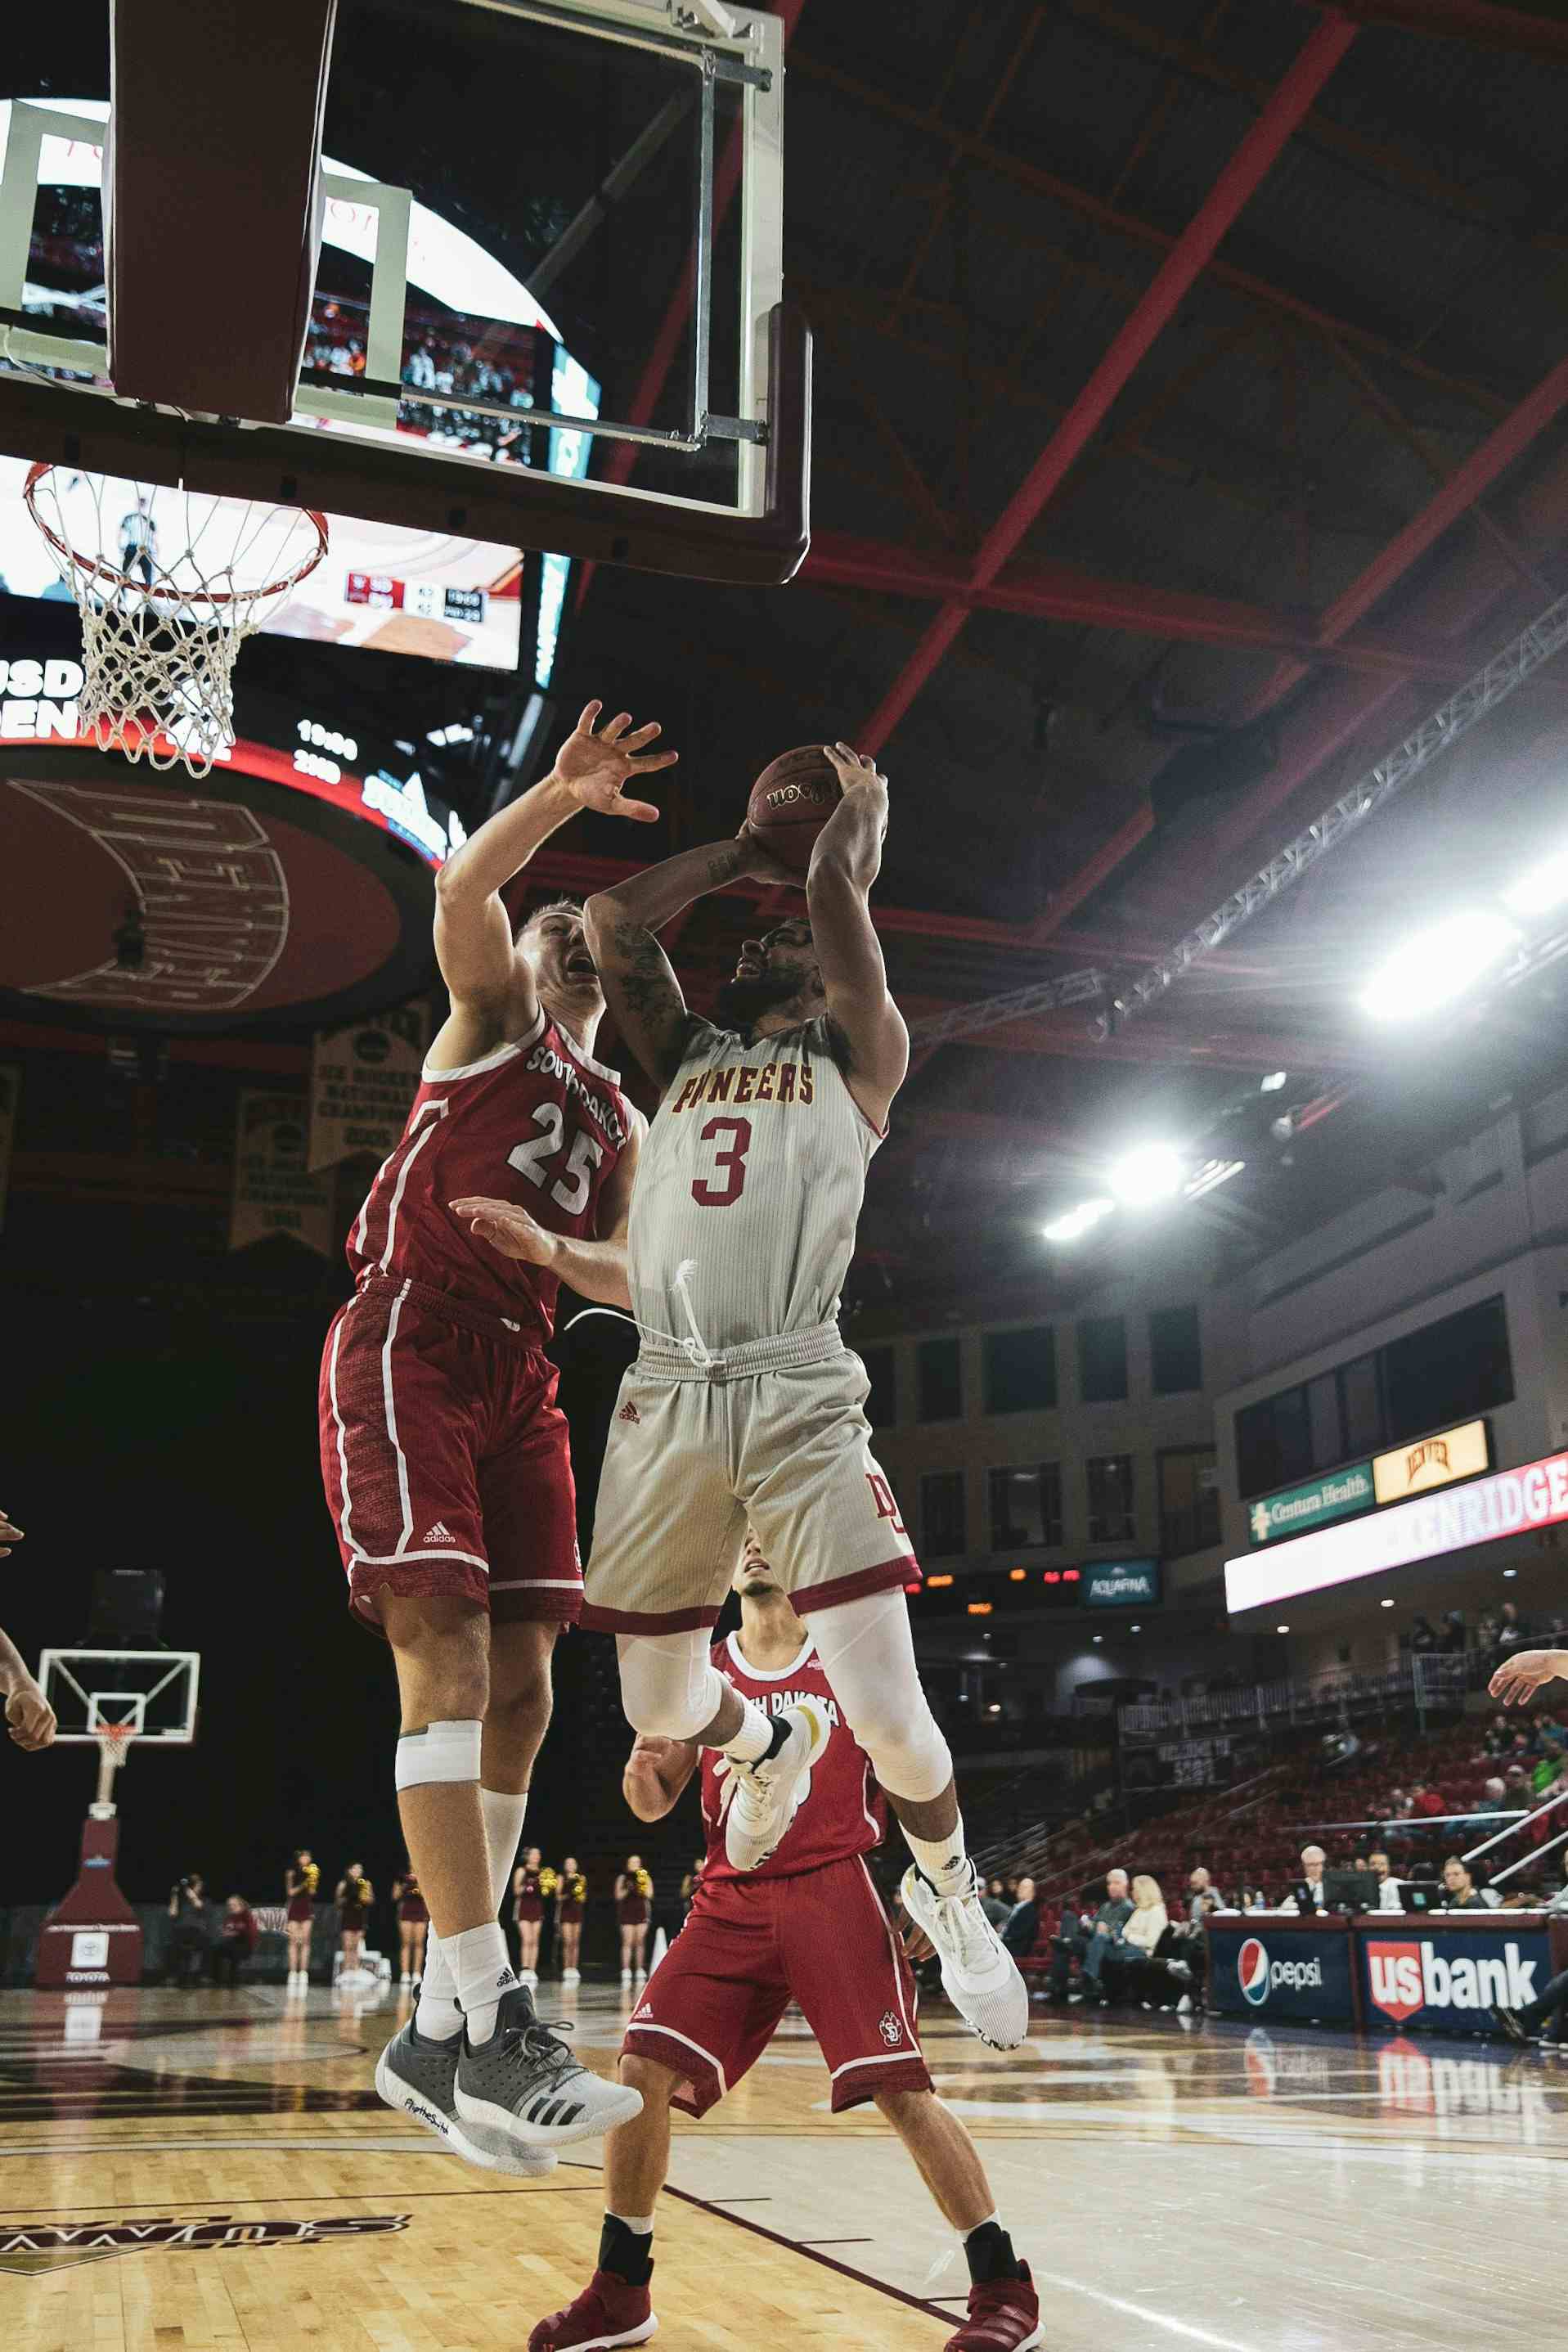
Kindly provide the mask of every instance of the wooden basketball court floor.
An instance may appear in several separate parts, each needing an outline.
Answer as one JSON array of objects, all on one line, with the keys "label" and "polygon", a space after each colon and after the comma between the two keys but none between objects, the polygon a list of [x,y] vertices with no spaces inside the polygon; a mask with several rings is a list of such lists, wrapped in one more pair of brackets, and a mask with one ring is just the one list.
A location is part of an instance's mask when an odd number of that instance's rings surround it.
[{"label": "wooden basketball court floor", "polygon": [[[1568,2162],[1568,2063],[1479,2040],[1392,2039],[1211,2021],[1047,2014],[1020,2053],[988,2053],[942,2011],[926,2021],[936,2084],[980,2138],[1001,2208],[1040,2284],[1047,2347],[1134,2352],[1351,2352],[1568,2341],[1559,2242]],[[372,2064],[405,2000],[267,1990],[0,1995],[0,2341],[12,2352],[277,2352],[307,2343],[346,2352],[521,2352],[534,2320],[570,2298],[592,2269],[601,2208],[597,2142],[573,2150],[548,2180],[514,2182],[464,2168],[375,2100]],[[701,2126],[677,2116],[673,2182],[660,2220],[656,2304],[668,2352],[747,2352],[779,2345],[936,2352],[964,2307],[963,2261],[873,2108],[834,2121],[816,2044],[797,2023],[727,2103]],[[625,2011],[615,1990],[582,1989],[577,2046],[608,2072]]]}]

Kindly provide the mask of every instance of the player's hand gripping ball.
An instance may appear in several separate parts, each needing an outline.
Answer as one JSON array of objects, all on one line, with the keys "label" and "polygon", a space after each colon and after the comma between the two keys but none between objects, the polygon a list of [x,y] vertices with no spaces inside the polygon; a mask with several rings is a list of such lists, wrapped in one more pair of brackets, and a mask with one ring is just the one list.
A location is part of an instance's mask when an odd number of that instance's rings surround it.
[{"label": "player's hand gripping ball", "polygon": [[785,752],[770,762],[754,782],[747,807],[747,828],[791,873],[805,876],[817,837],[842,797],[842,787],[825,747],[809,744]]}]

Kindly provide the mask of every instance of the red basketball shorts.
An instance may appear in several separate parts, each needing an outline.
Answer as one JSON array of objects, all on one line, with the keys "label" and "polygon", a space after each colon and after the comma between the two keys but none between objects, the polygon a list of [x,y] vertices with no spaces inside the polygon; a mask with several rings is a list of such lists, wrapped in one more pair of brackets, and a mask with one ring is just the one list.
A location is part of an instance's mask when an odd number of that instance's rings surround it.
[{"label": "red basketball shorts", "polygon": [[528,1334],[512,1331],[499,1314],[411,1282],[390,1279],[368,1282],[332,1322],[323,1356],[318,1401],[323,1479],[357,1619],[379,1630],[378,1594],[464,1597],[487,1609],[495,1621],[576,1621],[582,1590],[568,1427],[555,1402],[558,1373]]},{"label": "red basketball shorts", "polygon": [[704,1883],[686,1922],[655,1971],[623,2037],[623,2053],[672,2067],[685,2078],[674,2104],[701,2116],[736,2085],[765,2051],[791,2000],[797,2000],[818,2041],[831,2074],[832,2110],[837,2113],[864,2103],[880,2090],[929,2089],[932,2084],[917,2041],[915,1979],[862,1858],[857,1856],[793,1875]]}]

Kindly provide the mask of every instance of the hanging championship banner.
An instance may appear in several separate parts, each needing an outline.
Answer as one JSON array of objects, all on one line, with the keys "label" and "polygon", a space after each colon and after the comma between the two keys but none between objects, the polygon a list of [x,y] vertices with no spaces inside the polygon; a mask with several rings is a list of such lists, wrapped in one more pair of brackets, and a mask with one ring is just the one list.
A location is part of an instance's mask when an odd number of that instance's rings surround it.
[{"label": "hanging championship banner", "polygon": [[306,1158],[306,1104],[299,1095],[246,1090],[239,1097],[229,1249],[240,1249],[280,1233],[327,1257],[335,1246],[333,1179],[308,1171]]},{"label": "hanging championship banner", "polygon": [[428,1040],[429,1008],[423,1002],[403,1006],[378,1018],[317,1034],[313,1046],[308,1166],[313,1172],[361,1153],[382,1160],[393,1149],[402,1130],[418,1084]]},{"label": "hanging championship banner", "polygon": [[4,1228],[11,1163],[18,1115],[22,1072],[20,1065],[0,1064],[0,1229]]}]

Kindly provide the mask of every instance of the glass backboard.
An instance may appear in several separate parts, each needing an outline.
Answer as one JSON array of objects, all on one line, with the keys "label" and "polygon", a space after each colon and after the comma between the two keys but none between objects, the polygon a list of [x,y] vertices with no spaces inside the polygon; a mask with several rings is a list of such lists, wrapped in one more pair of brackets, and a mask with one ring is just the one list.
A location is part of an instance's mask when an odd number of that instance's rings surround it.
[{"label": "glass backboard", "polygon": [[[341,0],[320,110],[320,243],[289,420],[257,424],[117,396],[110,379],[115,240],[105,236],[106,89],[70,89],[64,58],[41,89],[0,90],[0,449],[16,457],[300,506],[455,538],[725,579],[785,580],[805,550],[810,337],[782,301],[782,35],[774,16],[676,0]],[[200,336],[206,273],[246,269],[219,233],[211,253],[170,251],[181,290],[172,337]],[[175,94],[138,132],[177,173],[192,116]],[[246,91],[218,83],[205,105],[244,107]]]}]

